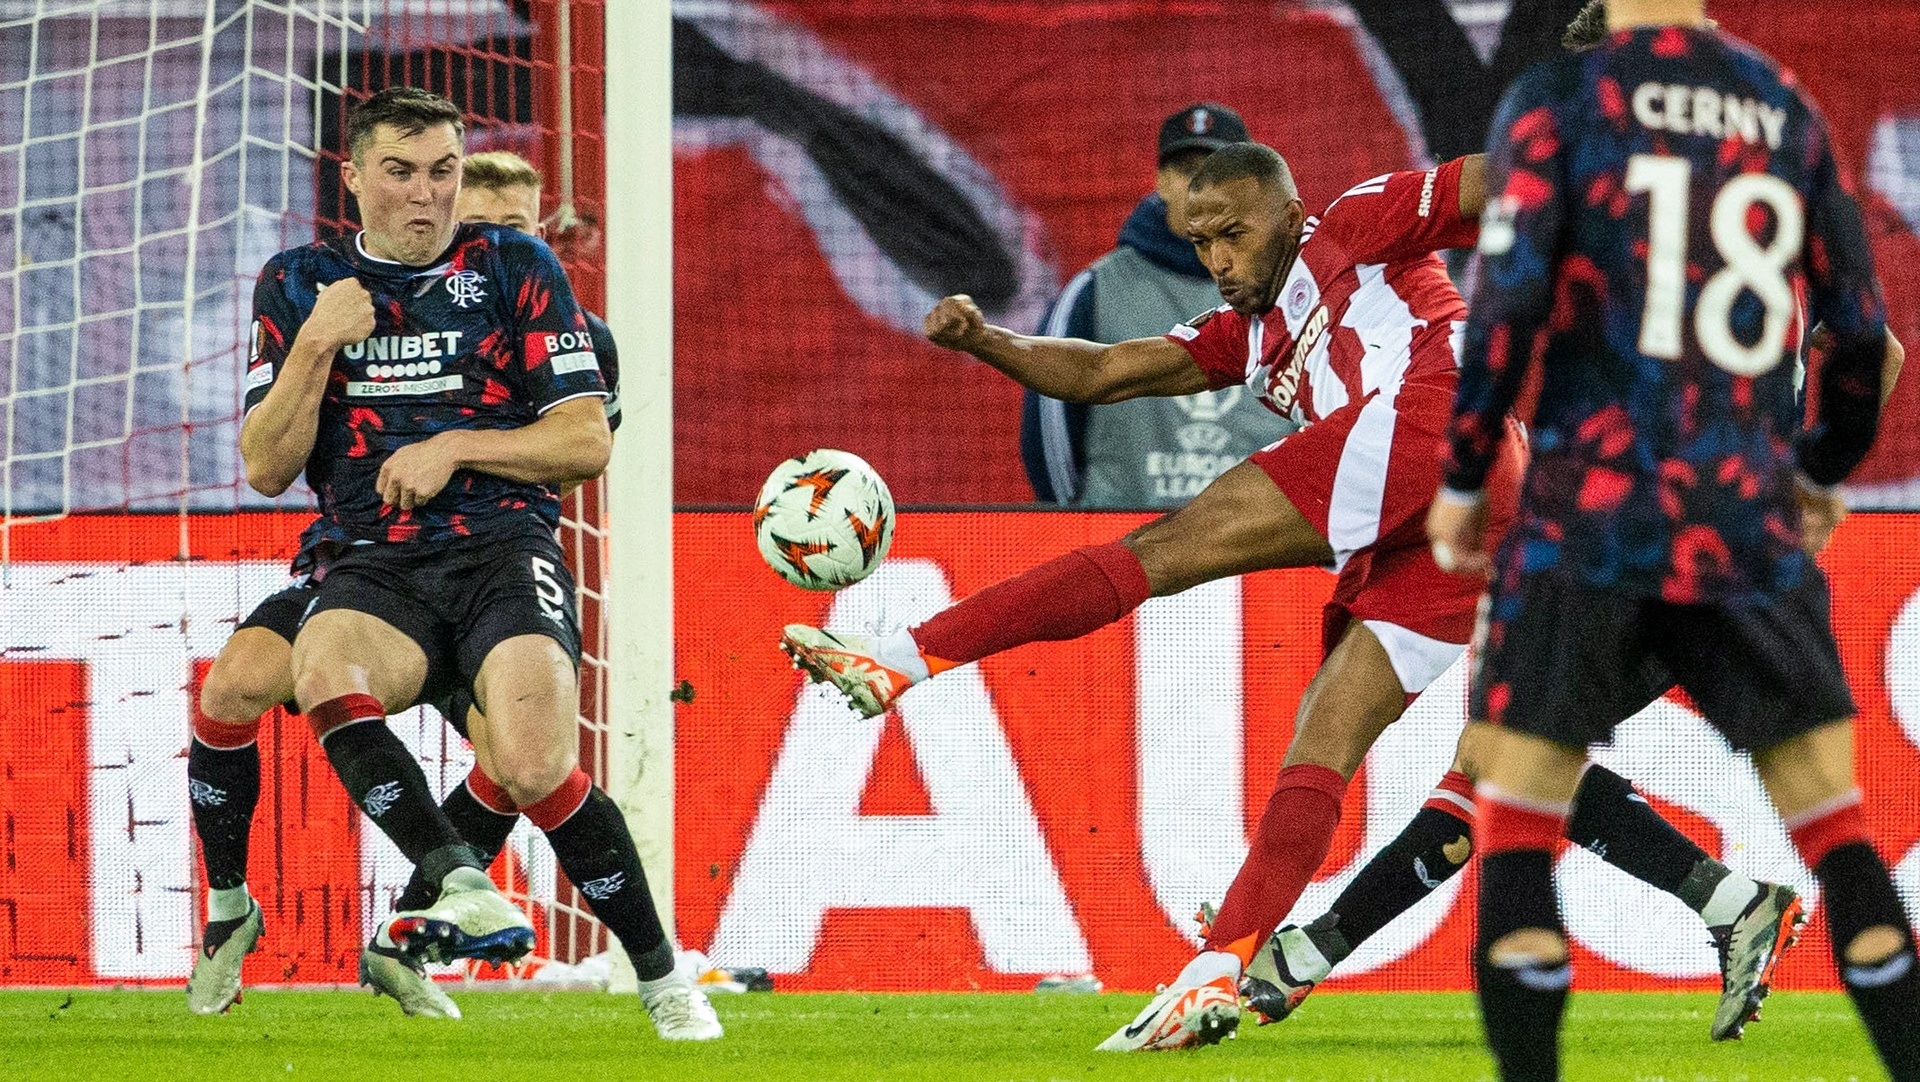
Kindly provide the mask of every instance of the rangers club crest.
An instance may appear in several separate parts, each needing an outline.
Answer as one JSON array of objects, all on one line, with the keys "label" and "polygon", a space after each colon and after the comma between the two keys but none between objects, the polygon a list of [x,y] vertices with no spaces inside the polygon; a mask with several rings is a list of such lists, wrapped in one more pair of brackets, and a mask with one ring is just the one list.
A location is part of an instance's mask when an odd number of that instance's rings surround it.
[{"label": "rangers club crest", "polygon": [[454,305],[464,310],[474,305],[485,301],[486,295],[481,287],[486,278],[470,268],[450,273],[445,280],[446,288]]}]

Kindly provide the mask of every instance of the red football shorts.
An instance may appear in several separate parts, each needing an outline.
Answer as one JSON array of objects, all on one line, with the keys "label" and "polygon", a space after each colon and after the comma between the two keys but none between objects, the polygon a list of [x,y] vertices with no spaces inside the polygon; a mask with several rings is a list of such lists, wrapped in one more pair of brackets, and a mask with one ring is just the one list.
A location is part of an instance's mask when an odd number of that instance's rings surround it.
[{"label": "red football shorts", "polygon": [[[1353,618],[1365,622],[1382,642],[1407,692],[1421,691],[1459,656],[1470,638],[1484,579],[1442,572],[1433,559],[1424,528],[1427,512],[1437,490],[1453,396],[1453,379],[1407,383],[1392,397],[1379,394],[1346,405],[1323,419],[1250,456],[1330,545],[1339,579],[1323,618],[1323,650],[1332,651]],[[1513,520],[1525,458],[1524,430],[1510,419],[1509,436],[1487,485],[1492,506],[1488,542],[1495,545]]]}]

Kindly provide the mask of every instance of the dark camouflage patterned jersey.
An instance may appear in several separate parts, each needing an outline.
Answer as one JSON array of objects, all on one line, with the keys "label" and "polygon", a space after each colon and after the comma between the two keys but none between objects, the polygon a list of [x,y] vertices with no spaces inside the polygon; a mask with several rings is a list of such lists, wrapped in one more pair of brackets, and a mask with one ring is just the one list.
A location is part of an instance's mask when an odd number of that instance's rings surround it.
[{"label": "dark camouflage patterned jersey", "polygon": [[282,252],[264,267],[255,290],[253,345],[247,380],[249,410],[264,399],[322,285],[357,276],[373,297],[376,328],[367,339],[338,351],[328,378],[315,445],[306,467],[306,479],[319,498],[322,521],[302,539],[425,543],[476,534],[557,525],[559,508],[555,488],[468,470],[457,471],[437,497],[407,512],[384,506],[374,486],[382,463],[398,448],[452,429],[506,429],[528,426],[553,406],[575,398],[608,394],[587,322],[553,253],[538,239],[501,226],[462,224],[446,252],[428,266],[416,267],[373,258],[354,235]]},{"label": "dark camouflage patterned jersey", "polygon": [[[1836,483],[1859,461],[1874,437],[1885,314],[1860,216],[1836,169],[1824,120],[1787,72],[1748,45],[1714,30],[1652,26],[1621,32],[1595,51],[1548,61],[1524,74],[1509,91],[1491,132],[1479,283],[1472,303],[1446,479],[1453,490],[1479,490],[1531,364],[1543,368],[1532,455],[1519,518],[1498,556],[1496,583],[1548,569],[1598,585],[1681,604],[1775,595],[1797,584],[1811,564],[1800,548],[1795,468],[1822,484]],[[1821,375],[1816,423],[1804,429],[1795,365],[1803,332],[1823,323],[1840,343]]]}]

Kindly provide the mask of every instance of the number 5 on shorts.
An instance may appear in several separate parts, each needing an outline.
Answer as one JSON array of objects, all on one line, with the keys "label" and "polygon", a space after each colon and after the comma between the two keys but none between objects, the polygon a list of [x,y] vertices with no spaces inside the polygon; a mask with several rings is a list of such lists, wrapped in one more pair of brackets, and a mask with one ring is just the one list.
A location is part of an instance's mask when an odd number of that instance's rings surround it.
[{"label": "number 5 on shorts", "polygon": [[530,558],[530,567],[538,595],[545,615],[559,623],[567,622],[567,592],[561,580],[558,568],[550,561],[537,556]]}]

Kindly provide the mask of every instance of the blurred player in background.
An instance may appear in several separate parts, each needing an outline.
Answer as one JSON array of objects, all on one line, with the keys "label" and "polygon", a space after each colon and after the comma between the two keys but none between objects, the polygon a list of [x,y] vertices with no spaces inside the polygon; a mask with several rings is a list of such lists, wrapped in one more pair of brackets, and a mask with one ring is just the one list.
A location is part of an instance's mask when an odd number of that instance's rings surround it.
[{"label": "blurred player in background", "polygon": [[198,1014],[219,1014],[240,996],[243,963],[264,933],[264,915],[246,887],[248,844],[262,781],[257,737],[263,714],[277,706],[294,704],[291,647],[304,613],[315,598],[327,561],[346,544],[346,537],[326,518],[317,518],[302,532],[292,566],[293,582],[260,602],[238,625],[207,672],[197,700],[187,757],[188,795],[207,885],[206,919],[187,988],[189,1009]]},{"label": "blurred player in background", "polygon": [[[1061,402],[1029,390],[1023,396],[1020,451],[1037,500],[1076,507],[1144,509],[1177,507],[1221,472],[1290,428],[1239,386],[1187,398],[1145,397],[1099,406]],[[1155,334],[1218,302],[1214,284],[1185,235],[1187,184],[1202,160],[1216,149],[1250,138],[1240,115],[1222,104],[1194,103],[1166,117],[1158,132],[1154,190],[1137,204],[1120,229],[1117,246],[1071,279],[1041,322],[1043,335],[1113,343]]]},{"label": "blurred player in background", "polygon": [[553,533],[559,514],[555,487],[594,477],[604,468],[611,439],[601,402],[606,392],[584,320],[552,252],[516,231],[455,222],[463,130],[457,108],[440,96],[404,88],[379,92],[353,111],[343,180],[359,201],[365,229],[352,237],[284,252],[267,265],[256,295],[258,349],[241,443],[250,483],[269,496],[284,490],[304,468],[327,517],[354,541],[329,567],[292,649],[296,695],[349,794],[438,890],[435,901],[382,923],[375,944],[417,962],[467,956],[510,961],[532,946],[531,922],[487,880],[484,855],[461,837],[383,717],[436,687],[469,686],[481,711],[469,716],[477,760],[506,798],[547,834],[562,868],[633,957],[647,1006],[661,1030],[694,1040],[720,1036],[710,1006],[675,969],[624,819],[577,765],[577,627],[573,588]]},{"label": "blurred player in background", "polygon": [[[1558,1078],[1558,1031],[1570,977],[1569,954],[1549,875],[1588,743],[1608,738],[1650,661],[1666,668],[1735,747],[1748,750],[1805,863],[1821,880],[1839,973],[1894,1079],[1920,1079],[1920,984],[1909,921],[1868,835],[1852,773],[1852,701],[1831,631],[1826,583],[1811,558],[1845,510],[1832,491],[1872,445],[1889,342],[1869,249],[1855,204],[1841,184],[1822,117],[1776,63],[1705,25],[1700,0],[1608,0],[1609,40],[1595,51],[1535,67],[1511,88],[1490,137],[1490,204],[1480,244],[1484,264],[1470,324],[1443,488],[1428,527],[1438,562],[1470,572],[1495,569],[1470,697],[1470,717],[1493,725],[1479,792],[1482,869],[1477,970],[1486,1034],[1505,1080]],[[1491,561],[1486,551],[1486,481],[1511,407],[1536,356],[1543,369],[1536,444],[1517,523]],[[1822,370],[1815,423],[1802,430],[1792,359],[1800,297],[1834,340]]]}]

